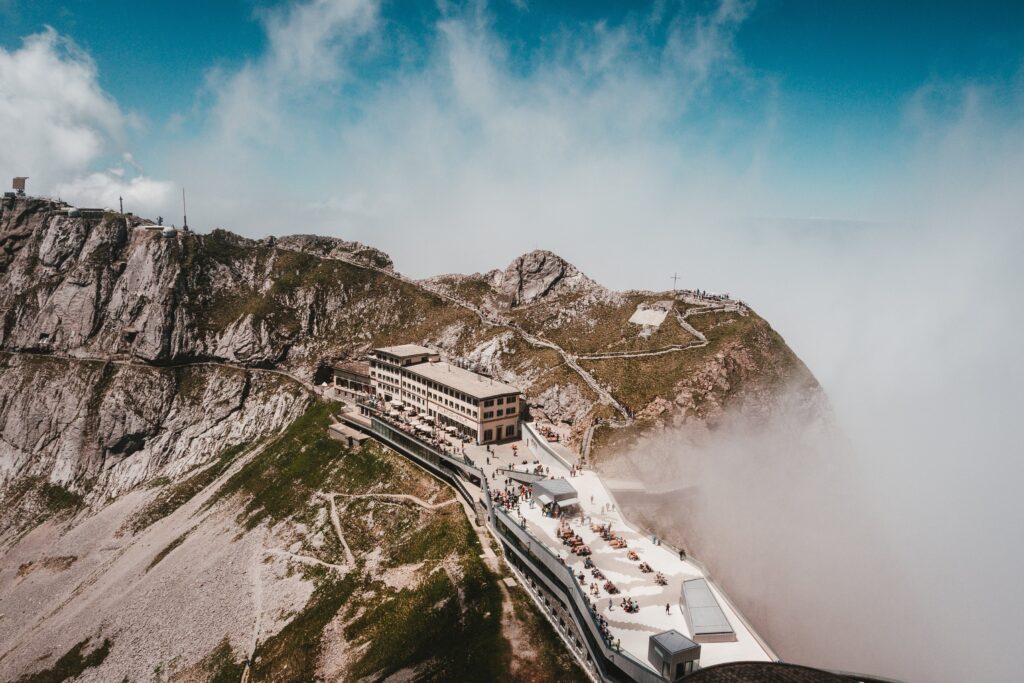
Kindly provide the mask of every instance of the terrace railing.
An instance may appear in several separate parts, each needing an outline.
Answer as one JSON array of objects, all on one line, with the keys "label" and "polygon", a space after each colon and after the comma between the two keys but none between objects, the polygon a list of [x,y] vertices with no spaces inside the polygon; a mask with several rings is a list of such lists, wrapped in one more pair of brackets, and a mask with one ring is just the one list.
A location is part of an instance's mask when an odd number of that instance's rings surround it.
[{"label": "terrace railing", "polygon": [[[485,514],[491,526],[517,554],[521,560],[525,560],[552,590],[562,594],[584,638],[586,647],[603,680],[615,683],[630,681],[637,683],[664,683],[664,679],[648,665],[626,651],[616,649],[604,638],[586,593],[571,569],[541,540],[517,522],[500,506],[493,503],[485,473],[465,457],[455,457],[441,452],[415,435],[384,419],[379,408],[367,405],[378,414],[371,416],[371,431],[384,442],[450,483],[479,514]],[[475,500],[463,478],[479,483],[483,501]]]},{"label": "terrace railing", "polygon": [[519,551],[520,556],[526,554],[534,560],[533,565],[540,564],[541,575],[558,583],[561,592],[567,599],[572,612],[584,635],[593,661],[597,662],[603,679],[615,681],[622,679],[614,674],[612,667],[619,670],[632,681],[639,683],[664,683],[664,679],[655,670],[626,651],[615,649],[603,636],[584,589],[579,583],[573,571],[538,538],[508,515],[500,506],[496,506],[493,516],[498,523],[494,525],[499,534],[512,541],[513,548]]}]

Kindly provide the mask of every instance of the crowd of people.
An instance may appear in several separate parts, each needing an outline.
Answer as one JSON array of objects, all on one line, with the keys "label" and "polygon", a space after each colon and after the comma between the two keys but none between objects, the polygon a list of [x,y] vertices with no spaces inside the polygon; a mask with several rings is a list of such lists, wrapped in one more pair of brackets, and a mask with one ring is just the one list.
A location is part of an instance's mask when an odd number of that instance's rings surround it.
[{"label": "crowd of people", "polygon": [[504,489],[491,489],[492,500],[500,506],[509,511],[518,511],[522,501],[529,500],[532,496],[532,488],[524,484],[517,484],[513,480],[506,478]]}]

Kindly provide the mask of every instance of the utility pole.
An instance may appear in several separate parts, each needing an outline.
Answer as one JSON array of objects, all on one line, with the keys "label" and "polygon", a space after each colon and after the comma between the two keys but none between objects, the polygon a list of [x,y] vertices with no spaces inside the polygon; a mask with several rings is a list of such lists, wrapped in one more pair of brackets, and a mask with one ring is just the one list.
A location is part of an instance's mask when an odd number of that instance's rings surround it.
[{"label": "utility pole", "polygon": [[674,274],[671,279],[673,280],[673,293],[677,293],[677,281],[679,278],[678,273],[674,273]]},{"label": "utility pole", "polygon": [[119,196],[119,200],[120,212],[123,216],[124,213],[123,208],[123,197]]},{"label": "utility pole", "polygon": [[182,189],[183,214],[183,228],[184,232],[189,230],[187,222],[187,211],[186,206],[185,191],[183,187]]}]

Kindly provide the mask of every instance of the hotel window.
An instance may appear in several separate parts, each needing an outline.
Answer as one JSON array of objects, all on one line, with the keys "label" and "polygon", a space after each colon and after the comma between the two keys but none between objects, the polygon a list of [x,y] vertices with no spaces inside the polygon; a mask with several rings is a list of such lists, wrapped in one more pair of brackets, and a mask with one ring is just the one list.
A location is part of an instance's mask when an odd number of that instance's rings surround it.
[{"label": "hotel window", "polygon": [[493,411],[488,411],[484,413],[483,417],[485,420],[493,417]]},{"label": "hotel window", "polygon": [[516,409],[515,406],[510,406],[506,408],[506,415],[510,415],[514,414]]},{"label": "hotel window", "polygon": [[487,400],[484,402],[484,406],[486,407],[490,407],[494,405],[494,401],[492,400]]},{"label": "hotel window", "polygon": [[510,425],[506,426],[506,430],[505,434],[507,438],[514,435],[515,430],[515,426],[513,425]]},{"label": "hotel window", "polygon": [[484,431],[483,441],[488,441],[492,440],[492,435],[493,433],[491,429],[489,429]]},{"label": "hotel window", "polygon": [[496,401],[497,405],[502,405],[504,402],[504,397],[498,397]]}]

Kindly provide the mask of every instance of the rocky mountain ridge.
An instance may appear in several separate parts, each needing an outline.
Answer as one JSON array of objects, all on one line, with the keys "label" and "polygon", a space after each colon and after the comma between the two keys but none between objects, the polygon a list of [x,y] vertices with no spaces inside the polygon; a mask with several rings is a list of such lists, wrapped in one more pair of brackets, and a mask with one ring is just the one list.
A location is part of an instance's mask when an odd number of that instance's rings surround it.
[{"label": "rocky mountain ridge", "polygon": [[[458,507],[411,511],[357,498],[385,493],[438,501],[446,493],[422,473],[374,446],[348,450],[325,436],[332,409],[314,387],[334,360],[359,357],[375,345],[415,342],[524,389],[533,417],[561,425],[573,446],[594,439],[593,460],[601,468],[618,445],[663,429],[712,429],[730,409],[741,406],[768,420],[792,386],[813,405],[818,384],[769,325],[740,303],[691,300],[664,292],[611,292],[550,251],[524,253],[504,270],[412,280],[396,272],[388,255],[356,242],[306,235],[250,240],[219,229],[205,234],[162,229],[131,215],[71,215],[64,204],[34,197],[0,203],[0,549],[0,678],[12,679],[71,660],[86,665],[78,680],[141,680],[158,675],[174,680],[237,680],[248,658],[250,680],[384,679],[391,675],[456,681],[470,655],[495,676],[524,681],[579,680],[583,677],[519,588],[503,587],[498,560],[484,562],[481,544]],[[654,305],[665,316],[661,324],[634,324],[630,317]],[[436,632],[457,633],[463,645],[453,650],[433,642]]]}]

